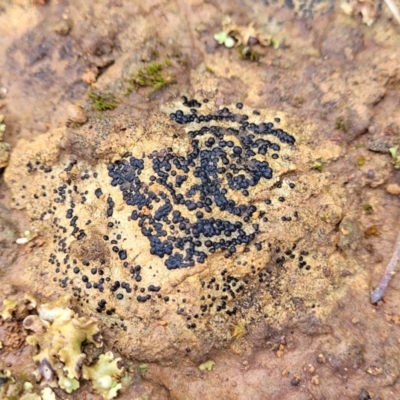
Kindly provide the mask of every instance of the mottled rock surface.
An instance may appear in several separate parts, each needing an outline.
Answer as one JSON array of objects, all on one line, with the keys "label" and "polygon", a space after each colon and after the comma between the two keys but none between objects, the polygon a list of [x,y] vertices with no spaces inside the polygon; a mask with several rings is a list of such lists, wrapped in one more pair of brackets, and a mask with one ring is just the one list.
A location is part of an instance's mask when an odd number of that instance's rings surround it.
[{"label": "mottled rock surface", "polygon": [[[198,99],[164,105],[161,110],[154,110],[144,126],[122,114],[118,121],[125,128],[116,135],[110,125],[98,148],[108,148],[107,156],[100,154],[95,163],[71,158],[61,153],[60,149],[68,146],[67,129],[61,129],[37,138],[33,143],[21,142],[14,152],[5,176],[14,198],[14,207],[28,210],[33,230],[46,242],[30,260],[27,272],[35,283],[34,292],[46,296],[73,294],[85,313],[97,313],[113,330],[118,349],[127,355],[154,360],[173,358],[190,350],[192,357],[201,357],[206,349],[223,346],[230,337],[231,325],[241,323],[252,329],[262,325],[277,328],[312,315],[322,319],[329,311],[324,302],[336,295],[323,271],[325,265],[337,265],[345,269],[348,262],[335,250],[337,242],[336,224],[341,220],[346,200],[339,185],[333,184],[329,173],[321,173],[311,168],[318,158],[333,159],[339,155],[339,147],[333,144],[328,151],[313,141],[312,126],[297,123],[278,111],[249,109],[240,103],[227,107],[217,107],[212,99]],[[87,138],[87,146],[92,146],[90,136],[98,134],[100,121],[90,120],[90,127],[73,132]]]}]

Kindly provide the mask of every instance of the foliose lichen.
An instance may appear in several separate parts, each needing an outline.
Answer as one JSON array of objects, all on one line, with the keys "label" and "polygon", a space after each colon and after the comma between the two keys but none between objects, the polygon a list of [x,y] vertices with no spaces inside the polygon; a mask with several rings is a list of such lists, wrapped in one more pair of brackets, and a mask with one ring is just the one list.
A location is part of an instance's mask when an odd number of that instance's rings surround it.
[{"label": "foliose lichen", "polygon": [[118,365],[120,358],[115,359],[111,351],[104,354],[101,354],[96,364],[92,366],[83,365],[82,370],[83,378],[91,381],[95,390],[107,400],[116,397],[118,390],[122,388],[122,384],[118,382],[122,374],[122,369]]},{"label": "foliose lichen", "polygon": [[[50,387],[59,387],[69,394],[80,388],[80,379],[83,378],[90,381],[97,392],[107,400],[116,397],[118,391],[123,386],[118,382],[124,373],[124,369],[118,366],[119,359],[115,359],[111,351],[101,355],[94,366],[84,365],[87,356],[83,349],[84,344],[91,344],[98,348],[102,347],[103,343],[97,318],[85,316],[80,317],[69,307],[70,301],[69,296],[64,296],[53,302],[40,304],[34,301],[37,314],[31,314],[25,317],[23,323],[24,329],[34,332],[26,338],[27,343],[39,351],[33,358],[39,367],[35,373],[37,381],[49,386],[43,389],[41,396],[34,393],[28,393],[23,396],[24,400],[36,399],[49,400],[56,399]],[[2,314],[3,319],[11,319],[18,308],[26,303],[26,299],[7,299],[3,302],[4,306]]]}]

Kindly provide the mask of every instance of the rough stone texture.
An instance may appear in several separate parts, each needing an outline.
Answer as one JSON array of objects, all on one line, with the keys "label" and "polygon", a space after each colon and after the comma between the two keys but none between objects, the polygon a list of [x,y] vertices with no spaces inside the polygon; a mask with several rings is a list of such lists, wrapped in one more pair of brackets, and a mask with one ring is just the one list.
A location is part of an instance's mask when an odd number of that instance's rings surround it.
[{"label": "rough stone texture", "polygon": [[3,124],[4,120],[4,116],[0,114],[0,169],[6,167],[8,162],[10,151],[10,146],[8,143],[4,142],[3,141],[4,132],[7,125]]},{"label": "rough stone texture", "polygon": [[[336,296],[323,272],[323,266],[329,264],[345,270],[348,261],[335,251],[337,240],[336,225],[342,218],[345,197],[339,185],[332,184],[330,174],[310,170],[318,158],[337,159],[340,149],[334,145],[329,149],[315,147],[310,126],[301,126],[281,113],[259,110],[259,115],[252,115],[252,109],[229,106],[232,116],[248,115],[250,124],[274,121],[279,137],[254,133],[244,125],[241,131],[228,131],[241,125],[232,121],[193,122],[183,126],[167,117],[174,110],[190,110],[179,102],[153,111],[144,127],[131,118],[125,121],[129,125],[117,143],[113,134],[103,139],[94,150],[99,158],[95,165],[61,156],[59,148],[68,147],[67,130],[60,129],[39,137],[32,143],[21,142],[14,152],[5,176],[14,198],[14,206],[30,213],[32,230],[46,243],[32,257],[27,272],[32,280],[39,276],[33,292],[46,296],[65,293],[74,294],[84,313],[98,313],[113,332],[119,351],[127,355],[152,361],[170,359],[189,352],[192,359],[200,359],[208,350],[225,344],[230,337],[231,325],[242,323],[250,331],[266,324],[276,329],[311,316],[323,319],[329,312],[326,302]],[[91,120],[89,128],[73,133],[87,140],[85,147],[92,147],[90,131],[99,132],[97,120]],[[248,194],[232,186],[228,178],[232,174],[254,183],[245,185]],[[212,99],[198,109],[198,115],[212,115],[219,109]],[[260,171],[257,162],[271,167],[268,177],[252,178],[251,171]],[[206,165],[214,160],[221,171],[213,177]],[[227,190],[226,201],[236,204],[235,211],[220,203],[226,197],[219,194],[222,189]],[[217,136],[208,131],[200,135],[201,127],[221,127]],[[134,203],[139,194],[144,197],[148,194],[154,201]],[[186,170],[182,166],[190,153],[194,164]],[[212,149],[224,152],[225,156],[215,157],[207,155]],[[270,149],[264,154],[261,141],[268,138]],[[254,156],[244,155],[251,148],[256,150]],[[181,185],[175,175],[187,178]],[[119,127],[125,122],[122,114],[118,119]],[[193,159],[196,142],[200,148]],[[231,141],[233,147],[219,145]],[[122,175],[112,175],[124,167]],[[184,238],[190,238],[189,242],[178,244]],[[245,147],[248,139],[255,145]],[[190,248],[198,254],[190,257]],[[198,136],[189,138],[194,129]],[[211,206],[203,208],[208,198]],[[143,168],[136,168],[137,163],[143,163]],[[209,175],[201,179],[201,171]],[[100,152],[107,148],[107,157]],[[173,213],[179,211],[180,219]]]},{"label": "rough stone texture", "polygon": [[394,195],[399,195],[400,193],[400,185],[396,183],[391,183],[393,184],[388,184],[386,187],[386,191],[391,194]]},{"label": "rough stone texture", "polygon": [[3,168],[7,166],[10,153],[10,146],[9,144],[4,142],[0,142],[0,168]]},{"label": "rough stone texture", "polygon": [[80,124],[82,124],[86,122],[88,118],[84,111],[83,112],[82,108],[76,105],[70,105],[67,110],[68,115],[68,119],[73,122]]}]

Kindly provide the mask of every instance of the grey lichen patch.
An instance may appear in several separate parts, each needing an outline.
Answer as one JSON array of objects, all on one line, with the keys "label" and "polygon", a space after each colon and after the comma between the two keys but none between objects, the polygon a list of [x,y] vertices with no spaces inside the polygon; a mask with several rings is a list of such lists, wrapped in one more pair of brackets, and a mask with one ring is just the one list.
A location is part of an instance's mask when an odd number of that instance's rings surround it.
[{"label": "grey lichen patch", "polygon": [[[325,264],[338,265],[346,262],[336,250],[338,224],[342,218],[345,199],[338,177],[311,169],[319,158],[328,163],[339,155],[340,147],[331,144],[329,150],[314,142],[309,124],[301,125],[281,112],[251,109],[240,103],[226,107],[218,107],[211,101],[184,97],[182,102],[164,104],[161,110],[152,110],[151,114],[134,118],[122,114],[114,124],[110,121],[106,131],[102,131],[103,121],[95,121],[72,136],[61,129],[38,139],[32,144],[22,141],[13,154],[5,178],[13,193],[15,207],[26,210],[30,217],[32,229],[45,244],[34,252],[26,271],[35,291],[45,296],[72,294],[84,315],[95,315],[107,325],[119,351],[127,355],[150,361],[173,358],[179,354],[188,354],[198,361],[211,347],[220,347],[232,340],[232,325],[246,326],[246,333],[263,324],[279,328],[310,315],[322,318],[328,314],[336,289],[322,272]],[[80,132],[88,151],[98,155],[97,161],[66,157],[59,148],[68,148]],[[68,379],[77,379],[72,370],[68,370]]]}]

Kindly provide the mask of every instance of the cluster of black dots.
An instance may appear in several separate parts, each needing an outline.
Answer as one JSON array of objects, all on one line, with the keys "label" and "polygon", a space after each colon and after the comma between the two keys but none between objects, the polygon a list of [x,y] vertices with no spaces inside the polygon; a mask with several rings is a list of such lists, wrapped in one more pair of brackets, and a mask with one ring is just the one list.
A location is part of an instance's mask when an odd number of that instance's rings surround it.
[{"label": "cluster of black dots", "polygon": [[[187,300],[183,298],[177,306],[177,314],[181,315],[187,321],[186,328],[191,329],[196,328],[196,320],[214,311],[231,316],[240,313],[242,317],[246,317],[246,310],[252,307],[257,307],[257,296],[254,296],[255,291],[259,294],[268,292],[274,302],[276,299],[279,305],[279,287],[275,280],[277,270],[285,272],[285,261],[298,259],[300,269],[304,267],[309,271],[310,267],[305,260],[309,253],[305,251],[297,251],[297,244],[293,244],[292,248],[284,249],[277,247],[273,247],[270,243],[266,243],[266,251],[270,253],[272,257],[272,262],[267,266],[262,266],[250,265],[250,275],[243,277],[236,277],[228,274],[226,268],[207,281],[200,281],[201,286],[205,294],[200,297],[201,303],[197,311],[193,311],[192,304],[186,304]],[[239,266],[248,267],[248,261],[236,261]],[[269,314],[263,314],[262,318],[268,318]]]},{"label": "cluster of black dots", "polygon": [[[178,110],[169,117],[178,124],[197,124],[198,129],[188,132],[191,148],[185,157],[175,154],[170,148],[148,155],[152,172],[149,178],[144,180],[145,156],[136,159],[129,151],[119,160],[107,165],[111,185],[120,189],[125,203],[131,208],[130,221],[139,227],[142,235],[148,239],[150,254],[163,259],[166,269],[188,268],[205,262],[209,255],[222,250],[227,258],[232,257],[239,245],[244,252],[249,252],[252,245],[257,252],[263,250],[272,254],[273,264],[282,269],[287,260],[298,259],[298,268],[308,270],[312,267],[306,262],[307,252],[296,252],[296,244],[290,249],[273,248],[270,243],[257,241],[260,224],[268,222],[268,208],[272,203],[271,198],[257,205],[247,200],[250,189],[273,177],[273,160],[278,159],[282,145],[293,146],[295,138],[270,122],[250,123],[249,116],[239,113],[244,105],[237,103],[235,113],[226,108],[211,114],[198,114],[203,103],[183,97],[183,104],[190,112]],[[72,287],[75,296],[82,301],[89,301],[82,290],[96,290],[100,293],[111,292],[117,300],[158,301],[176,303],[177,313],[186,320],[188,329],[196,328],[196,319],[204,317],[214,309],[230,316],[240,312],[240,302],[253,302],[249,287],[255,282],[267,288],[273,272],[269,267],[250,265],[251,275],[243,277],[230,276],[225,269],[208,280],[200,282],[204,292],[196,309],[179,295],[163,295],[160,284],[143,284],[142,271],[152,266],[136,265],[124,247],[124,235],[114,214],[115,202],[110,196],[106,196],[105,221],[108,231],[101,239],[119,259],[122,267],[128,271],[129,281],[113,280],[107,272],[106,258],[73,258],[66,243],[70,234],[80,241],[87,237],[86,228],[93,222],[89,219],[82,221],[76,210],[77,203],[86,204],[89,192],[76,182],[98,178],[97,174],[84,169],[75,180],[67,179],[53,190],[53,205],[39,216],[41,220],[51,217],[52,225],[57,232],[54,236],[54,250],[48,260],[59,277],[52,278],[63,288]],[[52,168],[30,161],[26,166],[28,173],[43,172],[53,180]],[[96,311],[110,315],[116,312],[114,307],[107,306],[107,299],[96,297]],[[43,184],[34,195],[34,199],[51,195]],[[66,213],[64,222],[56,217],[58,206],[62,206]],[[73,160],[63,170],[69,174],[78,165]],[[104,197],[103,188],[99,187],[93,192],[97,200]],[[296,210],[292,216],[282,216],[282,222],[299,219]],[[278,181],[274,187],[281,188],[283,184],[295,189],[295,183]],[[276,197],[277,202],[285,202],[285,197]],[[277,117],[274,122],[280,124]]]},{"label": "cluster of black dots", "polygon": [[[258,210],[257,206],[245,201],[239,203],[231,198],[232,192],[240,192],[244,199],[249,196],[249,190],[257,185],[263,180],[270,180],[273,176],[273,170],[266,158],[278,159],[281,144],[294,145],[295,138],[281,129],[275,129],[273,123],[248,123],[249,116],[232,112],[226,107],[213,114],[199,115],[197,109],[202,105],[196,100],[188,100],[185,96],[183,104],[191,109],[186,115],[181,109],[171,114],[169,118],[179,124],[208,124],[189,132],[191,150],[185,157],[174,154],[169,147],[163,154],[148,155],[152,162],[153,173],[147,183],[140,178],[144,168],[144,159],[134,158],[130,152],[121,159],[107,166],[112,186],[118,186],[122,192],[124,201],[133,209],[131,217],[139,225],[141,232],[149,241],[151,254],[165,259],[164,265],[169,269],[192,267],[197,263],[204,263],[208,255],[218,250],[224,250],[227,258],[236,252],[237,246],[250,244],[256,237],[259,227],[258,223],[248,224]],[[232,126],[226,128],[217,124],[222,121],[229,122]],[[112,200],[109,199],[108,217],[112,215]],[[163,189],[152,190],[154,182]],[[223,214],[225,218],[214,218],[215,213]],[[256,155],[262,155],[265,160],[260,161]],[[265,218],[265,210],[257,216]],[[241,110],[242,104],[238,103],[236,107]],[[146,210],[154,210],[149,214]]]}]

